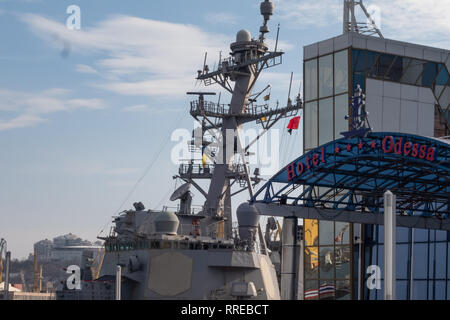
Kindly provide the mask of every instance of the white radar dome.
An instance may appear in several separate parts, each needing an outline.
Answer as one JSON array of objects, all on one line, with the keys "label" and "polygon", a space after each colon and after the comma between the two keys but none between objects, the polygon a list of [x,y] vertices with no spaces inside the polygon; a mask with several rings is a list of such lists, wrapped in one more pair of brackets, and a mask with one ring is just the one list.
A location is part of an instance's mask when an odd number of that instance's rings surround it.
[{"label": "white radar dome", "polygon": [[236,38],[236,42],[247,42],[251,41],[251,35],[249,31],[244,29],[238,32]]}]

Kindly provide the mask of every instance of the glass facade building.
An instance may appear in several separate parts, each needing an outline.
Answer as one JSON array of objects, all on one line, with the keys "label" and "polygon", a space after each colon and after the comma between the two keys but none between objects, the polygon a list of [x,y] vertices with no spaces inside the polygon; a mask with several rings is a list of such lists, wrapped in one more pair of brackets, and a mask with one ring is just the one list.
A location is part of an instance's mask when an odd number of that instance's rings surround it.
[{"label": "glass facade building", "polygon": [[[370,124],[374,131],[401,132],[429,136],[449,136],[448,125],[450,118],[450,78],[449,73],[450,51],[355,34],[347,34],[308,46],[304,48],[304,153],[312,150],[323,144],[341,138],[341,132],[348,131],[349,100],[358,83],[366,95]],[[353,299],[382,300],[384,292],[384,230],[382,225],[361,225],[304,219],[304,299]],[[450,259],[449,254],[450,232],[408,228],[397,228],[397,240],[396,289],[397,299],[412,299],[429,300],[450,299]],[[370,275],[367,271],[370,266],[379,266],[381,273],[381,288],[369,289],[367,285]],[[325,190],[317,190],[319,195]]]}]

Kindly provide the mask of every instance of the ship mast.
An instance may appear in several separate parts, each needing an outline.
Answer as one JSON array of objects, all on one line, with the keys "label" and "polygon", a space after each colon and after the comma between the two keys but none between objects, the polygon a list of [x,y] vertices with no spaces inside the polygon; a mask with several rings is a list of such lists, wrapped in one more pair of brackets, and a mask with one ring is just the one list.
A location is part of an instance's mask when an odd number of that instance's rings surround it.
[{"label": "ship mast", "polygon": [[[190,114],[202,125],[201,130],[194,130],[194,137],[191,147],[199,149],[213,161],[214,165],[204,165],[184,164],[180,166],[179,175],[175,177],[192,184],[206,199],[203,210],[203,214],[206,218],[204,224],[214,227],[202,231],[202,233],[228,239],[232,238],[232,218],[231,197],[247,189],[249,196],[253,196],[253,187],[260,181],[259,170],[255,170],[255,175],[251,176],[247,160],[249,147],[255,142],[280,119],[295,115],[302,106],[300,97],[294,106],[289,99],[287,106],[279,108],[270,109],[268,104],[256,105],[256,99],[250,99],[251,93],[262,70],[281,64],[283,52],[279,51],[269,51],[268,45],[264,42],[265,36],[269,31],[268,24],[274,9],[273,2],[266,0],[261,3],[260,10],[264,20],[258,39],[253,39],[247,30],[242,30],[237,33],[236,41],[230,45],[232,55],[226,59],[220,59],[217,69],[211,71],[206,64],[206,54],[203,70],[198,71],[197,80],[203,81],[205,87],[216,83],[232,94],[231,101],[228,105],[206,101],[204,96],[212,93],[198,92],[191,92],[187,94],[198,95],[198,99],[191,102]],[[240,140],[239,134],[244,124],[253,121],[260,124],[265,131],[248,145],[244,146]],[[209,191],[205,191],[194,181],[198,179],[210,179]],[[231,188],[234,184],[241,187],[239,191],[231,193]],[[204,139],[205,132],[210,135],[210,142]]]}]

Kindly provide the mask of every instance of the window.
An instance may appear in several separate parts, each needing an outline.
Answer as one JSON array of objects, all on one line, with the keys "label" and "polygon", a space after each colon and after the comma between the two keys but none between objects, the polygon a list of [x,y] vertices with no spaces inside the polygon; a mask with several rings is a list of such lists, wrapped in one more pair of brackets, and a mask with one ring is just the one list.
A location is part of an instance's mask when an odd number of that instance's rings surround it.
[{"label": "window", "polygon": [[335,85],[334,93],[335,95],[343,93],[348,92],[348,52],[349,51],[346,50],[335,53],[334,58],[334,87]]},{"label": "window", "polygon": [[319,96],[320,98],[332,96],[333,94],[333,55],[328,55],[323,57],[319,58]]},{"label": "window", "polygon": [[414,244],[414,263],[413,261],[414,269],[414,279],[427,279],[428,272],[427,268],[428,264],[428,243],[417,243],[419,244]]},{"label": "window", "polygon": [[427,281],[425,280],[421,280],[419,281],[414,281],[413,300],[426,300],[427,298]]},{"label": "window", "polygon": [[405,70],[400,82],[405,82],[403,83],[415,85],[422,82],[422,75],[424,66],[424,62],[420,60],[405,58],[403,60],[403,69]]},{"label": "window", "polygon": [[317,79],[318,81],[317,74],[317,59],[316,59],[305,62],[305,66],[304,70],[305,76],[305,101],[309,101],[312,100],[317,99]]},{"label": "window", "polygon": [[327,98],[329,99],[319,100],[319,145],[324,144],[333,140],[333,98]]},{"label": "window", "polygon": [[331,245],[331,247],[320,247],[319,266],[320,271],[320,275],[319,275],[321,279],[333,279],[334,277],[334,249]]},{"label": "window", "polygon": [[350,232],[349,223],[341,222],[336,222],[335,225],[335,243],[336,245],[349,244],[349,236]]},{"label": "window", "polygon": [[340,95],[335,97],[335,103],[334,126],[334,133],[335,139],[337,139],[341,137],[341,133],[344,132],[348,131],[349,127],[348,126],[348,122],[349,121],[344,118],[349,114],[349,101],[348,94],[343,94],[345,95]]},{"label": "window", "polygon": [[322,247],[322,245],[328,246],[334,244],[334,224],[333,222],[321,220],[320,222],[319,220],[319,243]]},{"label": "window", "polygon": [[317,126],[318,118],[317,101],[314,102],[306,103],[304,112],[305,114],[305,149],[308,150],[314,148],[318,146],[318,130]]}]

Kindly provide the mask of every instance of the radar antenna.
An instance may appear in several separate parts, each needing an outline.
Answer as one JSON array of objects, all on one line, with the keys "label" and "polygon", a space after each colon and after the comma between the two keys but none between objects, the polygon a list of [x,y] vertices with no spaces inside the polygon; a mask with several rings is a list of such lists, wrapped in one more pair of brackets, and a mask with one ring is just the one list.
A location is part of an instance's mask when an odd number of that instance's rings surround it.
[{"label": "radar antenna", "polygon": [[[378,34],[380,38],[384,39],[384,38],[380,30],[377,26],[374,20],[364,5],[362,0],[358,1],[352,0],[344,0],[344,6],[343,29],[343,34],[354,32],[354,33],[370,35]],[[358,4],[367,18],[367,22],[357,22],[355,14],[355,8]]]}]

